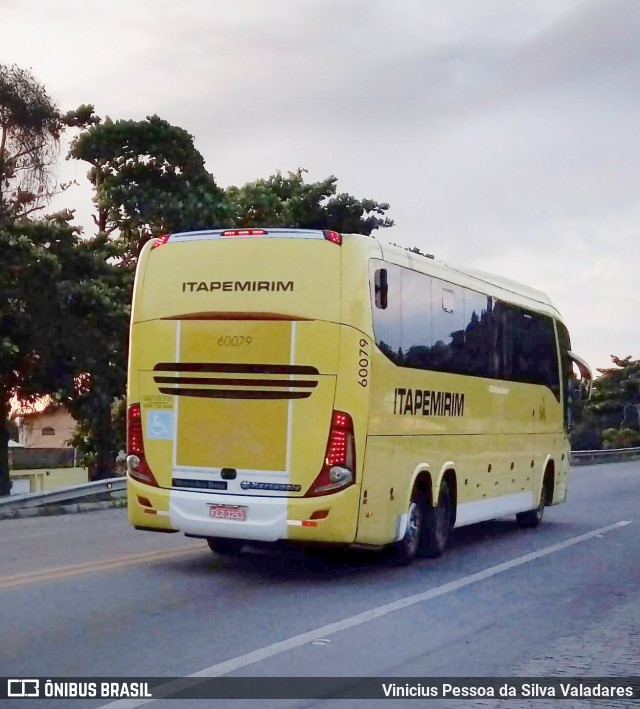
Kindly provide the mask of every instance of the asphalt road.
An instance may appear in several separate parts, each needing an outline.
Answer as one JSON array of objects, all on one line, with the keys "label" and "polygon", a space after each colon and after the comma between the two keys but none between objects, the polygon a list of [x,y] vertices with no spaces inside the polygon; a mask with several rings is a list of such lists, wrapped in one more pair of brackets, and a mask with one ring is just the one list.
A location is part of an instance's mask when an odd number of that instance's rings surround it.
[{"label": "asphalt road", "polygon": [[[544,524],[536,530],[520,530],[512,520],[502,520],[457,530],[448,553],[441,559],[420,561],[405,569],[393,568],[377,555],[353,554],[330,560],[293,553],[249,553],[238,559],[219,559],[201,542],[179,536],[137,532],[129,528],[124,510],[0,522],[0,675],[54,677],[176,677],[197,674],[256,677],[287,676],[430,677],[447,676],[640,676],[640,462],[580,467],[574,470],[568,503],[547,510]],[[143,704],[94,700],[50,699],[5,701],[4,707],[135,707]],[[215,706],[258,707],[346,706],[347,700],[216,701]],[[482,701],[437,702],[433,706],[542,707],[548,702]],[[162,700],[149,703],[153,709],[211,707],[211,700]],[[394,706],[416,706],[415,700],[394,700]],[[348,706],[370,706],[370,700],[350,700]],[[598,706],[632,706],[628,699]],[[562,708],[587,705],[564,700]]]}]

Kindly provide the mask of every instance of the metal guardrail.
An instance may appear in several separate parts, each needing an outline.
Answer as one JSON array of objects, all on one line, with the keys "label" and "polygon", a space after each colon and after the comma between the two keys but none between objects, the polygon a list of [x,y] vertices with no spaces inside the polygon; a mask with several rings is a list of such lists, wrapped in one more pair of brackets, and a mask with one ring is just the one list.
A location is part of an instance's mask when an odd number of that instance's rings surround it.
[{"label": "metal guardrail", "polygon": [[[124,491],[126,487],[126,477],[118,477],[105,480],[90,482],[45,492],[26,493],[0,498],[0,512],[36,507],[75,500],[111,492]],[[571,453],[571,464],[578,465],[640,459],[640,447],[630,448],[597,450],[577,451]]]},{"label": "metal guardrail", "polygon": [[0,498],[0,512],[36,507],[56,503],[60,503],[111,492],[122,491],[126,489],[126,477],[121,477],[108,479],[75,485],[44,492],[27,493],[9,496]]},{"label": "metal guardrail", "polygon": [[640,447],[632,448],[608,449],[598,450],[574,451],[571,455],[571,464],[576,465],[595,463],[616,462],[620,461],[640,459]]}]

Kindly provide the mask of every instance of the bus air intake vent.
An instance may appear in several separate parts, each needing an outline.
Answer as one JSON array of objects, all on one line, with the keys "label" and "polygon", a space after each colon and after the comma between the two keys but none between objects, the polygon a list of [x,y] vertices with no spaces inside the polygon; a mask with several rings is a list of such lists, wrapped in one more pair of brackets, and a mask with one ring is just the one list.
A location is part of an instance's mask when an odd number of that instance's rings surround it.
[{"label": "bus air intake vent", "polygon": [[191,397],[229,399],[279,400],[308,398],[318,383],[317,379],[307,378],[319,376],[319,372],[315,367],[299,365],[249,364],[225,363],[160,363],[154,366],[154,380],[158,387],[160,393]]}]

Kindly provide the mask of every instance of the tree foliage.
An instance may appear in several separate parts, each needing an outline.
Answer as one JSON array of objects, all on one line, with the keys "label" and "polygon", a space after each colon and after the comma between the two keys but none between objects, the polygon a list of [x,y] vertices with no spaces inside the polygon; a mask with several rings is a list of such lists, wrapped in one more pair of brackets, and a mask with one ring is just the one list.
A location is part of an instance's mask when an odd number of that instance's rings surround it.
[{"label": "tree foliage", "polygon": [[638,429],[640,423],[635,406],[640,406],[640,360],[634,360],[629,356],[622,358],[612,355],[611,356],[614,367],[603,369],[598,369],[601,375],[594,383],[594,390],[590,405],[595,412],[612,415],[622,423],[628,420]]},{"label": "tree foliage", "polygon": [[123,245],[123,255],[127,263],[134,263],[144,243],[154,236],[166,232],[194,230],[222,225],[227,218],[226,204],[223,191],[218,188],[213,177],[205,169],[203,156],[195,149],[192,136],[186,131],[156,116],[152,116],[143,121],[107,119],[103,122],[92,126],[74,139],[69,156],[91,164],[88,177],[94,188],[94,201],[97,213],[94,218],[99,234],[111,235],[115,232]]},{"label": "tree foliage", "polygon": [[[65,129],[71,127],[81,128],[94,123],[93,106],[85,105],[63,115],[48,95],[45,89],[30,72],[14,65],[8,66],[0,64],[0,219],[22,218],[44,207],[56,188],[55,170],[60,138]],[[63,191],[68,185],[63,184],[58,187]]]},{"label": "tree foliage", "polygon": [[55,318],[60,303],[58,285],[63,277],[64,266],[61,255],[68,247],[74,236],[72,230],[53,220],[34,222],[0,222],[0,251],[3,255],[3,267],[0,271],[0,495],[9,493],[7,450],[7,424],[11,399],[15,394],[22,400],[34,399],[40,395],[55,392],[65,378],[66,370]]},{"label": "tree foliage", "polygon": [[[4,422],[8,419],[10,399],[15,395],[24,402],[48,393],[66,405],[76,420],[84,421],[96,430],[98,464],[104,475],[113,470],[113,450],[119,436],[114,432],[110,413],[113,400],[124,393],[126,373],[126,351],[131,275],[111,262],[116,251],[104,236],[86,241],[80,238],[79,230],[70,225],[71,214],[66,212],[38,221],[22,221],[0,225],[0,249],[5,257],[5,266],[0,272],[0,413]],[[0,494],[6,494],[9,488],[6,455],[6,423],[4,423],[0,449],[4,457],[0,464]]]},{"label": "tree foliage", "polygon": [[73,279],[59,284],[66,310],[61,315],[61,338],[70,345],[65,354],[69,371],[73,372],[73,379],[66,378],[57,393],[57,400],[64,404],[82,429],[90,432],[91,449],[96,469],[96,478],[112,477],[114,469],[116,453],[123,447],[119,426],[112,414],[114,401],[124,396],[126,385],[126,368],[130,299],[133,275],[130,270],[117,263],[119,249],[103,234],[92,239],[79,241],[70,257],[73,267]]},{"label": "tree foliage", "polygon": [[304,178],[305,170],[299,169],[284,176],[279,172],[266,179],[260,179],[240,187],[229,187],[225,193],[231,205],[233,224],[239,227],[287,227],[317,229],[330,229],[345,233],[357,233],[369,235],[375,229],[392,226],[394,222],[385,215],[390,205],[369,199],[359,200],[346,193],[337,194],[337,177],[331,176],[316,183],[305,183]]},{"label": "tree foliage", "polygon": [[[106,476],[110,477],[117,473],[118,465],[122,466],[124,462],[123,458],[116,457],[113,463],[114,452],[120,453],[126,451],[126,398],[115,398],[110,405],[110,421],[105,433],[100,427],[96,427],[94,417],[80,417],[73,434],[70,443],[76,451],[76,459],[79,465],[87,467],[94,470],[94,480]],[[107,461],[104,456],[105,451],[108,455]],[[104,421],[104,415],[100,417]]]},{"label": "tree foliage", "polygon": [[634,360],[629,356],[622,358],[611,355],[614,367],[597,370],[602,374],[595,380],[591,400],[583,405],[572,439],[574,448],[614,448],[640,445],[640,360]]},{"label": "tree foliage", "polygon": [[28,71],[15,66],[0,65],[0,216],[5,218],[23,216],[42,206],[51,193],[53,186],[53,168],[58,150],[58,143],[63,127],[61,115],[41,84]]}]

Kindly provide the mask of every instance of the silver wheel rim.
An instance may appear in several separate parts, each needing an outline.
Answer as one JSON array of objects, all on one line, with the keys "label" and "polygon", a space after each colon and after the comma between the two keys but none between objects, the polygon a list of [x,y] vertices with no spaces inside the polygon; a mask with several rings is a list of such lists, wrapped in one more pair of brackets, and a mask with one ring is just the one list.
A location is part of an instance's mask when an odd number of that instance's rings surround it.
[{"label": "silver wheel rim", "polygon": [[543,517],[545,505],[546,497],[546,488],[543,486],[541,493],[540,503],[536,511],[536,517],[538,521],[541,521]]},{"label": "silver wheel rim", "polygon": [[410,505],[408,513],[407,528],[405,537],[408,549],[412,552],[414,548],[417,548],[419,542],[420,532],[420,511],[418,505],[415,501],[412,501]]}]

